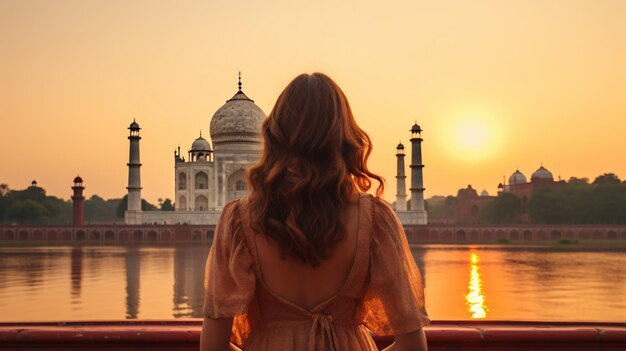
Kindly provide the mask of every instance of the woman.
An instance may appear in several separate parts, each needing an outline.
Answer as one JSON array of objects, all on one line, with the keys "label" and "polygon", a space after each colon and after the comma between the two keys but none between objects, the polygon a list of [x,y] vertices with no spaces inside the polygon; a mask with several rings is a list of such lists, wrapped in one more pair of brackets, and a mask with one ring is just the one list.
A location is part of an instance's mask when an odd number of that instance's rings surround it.
[{"label": "woman", "polygon": [[[392,209],[379,197],[383,191],[383,179],[366,168],[371,146],[369,136],[357,126],[345,96],[338,86],[325,74],[299,75],[285,88],[262,127],[265,145],[261,161],[247,172],[251,193],[248,197],[228,203],[220,217],[206,267],[204,317],[200,350],[235,350],[240,347],[246,350],[376,350],[369,331],[382,335],[395,335],[395,342],[387,350],[427,350],[423,328],[429,321],[424,305],[423,288],[420,273],[411,255],[403,229]],[[379,183],[375,197],[364,193],[371,188],[371,178]]]}]

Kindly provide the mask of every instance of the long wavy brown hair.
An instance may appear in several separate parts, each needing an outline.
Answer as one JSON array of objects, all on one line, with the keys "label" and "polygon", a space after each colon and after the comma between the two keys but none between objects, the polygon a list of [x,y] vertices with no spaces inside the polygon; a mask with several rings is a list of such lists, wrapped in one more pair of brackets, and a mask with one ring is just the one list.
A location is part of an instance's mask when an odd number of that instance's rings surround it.
[{"label": "long wavy brown hair", "polygon": [[321,73],[301,74],[291,81],[279,97],[271,113],[263,123],[264,151],[260,162],[248,170],[248,181],[252,190],[248,201],[254,230],[273,239],[279,244],[284,258],[291,256],[313,266],[319,265],[320,261],[330,256],[333,247],[345,237],[345,227],[341,220],[342,210],[359,191],[366,192],[372,187],[371,178],[379,182],[375,195],[380,196],[384,189],[384,179],[368,170],[367,161],[372,150],[370,138],[356,123],[345,95],[332,79]]}]

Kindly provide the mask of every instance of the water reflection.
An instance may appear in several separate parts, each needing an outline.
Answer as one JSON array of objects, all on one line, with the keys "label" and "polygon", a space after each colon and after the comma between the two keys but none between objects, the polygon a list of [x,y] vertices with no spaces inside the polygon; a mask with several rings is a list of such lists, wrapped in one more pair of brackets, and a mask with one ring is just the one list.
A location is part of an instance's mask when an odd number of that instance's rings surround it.
[{"label": "water reflection", "polygon": [[140,275],[140,254],[137,247],[134,246],[127,248],[124,258],[125,258],[126,276],[126,319],[136,319],[138,315],[139,309]]},{"label": "water reflection", "polygon": [[179,247],[174,251],[174,291],[173,298],[174,302],[173,317],[177,318],[184,317],[201,317],[202,313],[204,292],[204,271],[207,254],[206,250],[190,250]]},{"label": "water reflection", "polygon": [[[0,247],[0,321],[43,321],[135,318],[156,319],[202,317],[204,269],[209,245],[185,246],[141,246],[78,246]],[[422,245],[411,250],[424,278],[427,310],[432,319],[462,319],[485,318],[491,320],[613,321],[626,322],[626,249],[596,250],[581,248],[532,247],[489,245],[474,246],[460,245]]]},{"label": "water reflection", "polygon": [[483,282],[480,275],[478,261],[479,263],[479,257],[475,252],[471,252],[470,257],[470,275],[468,287],[469,287],[469,291],[465,296],[467,306],[472,318],[477,319],[486,318],[487,314],[488,308],[485,304],[485,298],[482,287],[483,287]]},{"label": "water reflection", "polygon": [[71,293],[72,303],[75,304],[80,303],[81,288],[82,282],[82,273],[83,253],[81,247],[76,247],[72,249],[70,257],[71,257]]}]

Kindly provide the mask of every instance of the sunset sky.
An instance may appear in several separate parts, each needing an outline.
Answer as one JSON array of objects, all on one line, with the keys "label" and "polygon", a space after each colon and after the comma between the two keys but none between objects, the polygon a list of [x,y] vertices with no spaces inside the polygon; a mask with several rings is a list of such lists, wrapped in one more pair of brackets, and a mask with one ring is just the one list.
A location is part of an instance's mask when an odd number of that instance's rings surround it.
[{"label": "sunset sky", "polygon": [[392,201],[395,193],[395,147],[399,140],[408,145],[409,129],[415,121],[423,127],[426,197],[451,194],[469,184],[493,193],[504,175],[508,176],[518,167],[527,177],[542,164],[557,177],[593,177],[611,171],[626,179],[626,0],[501,1],[170,1],[0,0],[0,181],[17,190],[26,187],[34,179],[52,195],[69,199],[71,182],[78,173],[85,179],[86,196],[121,197],[126,192],[128,152],[127,127],[135,117],[143,129],[141,145],[143,196],[151,202],[174,195],[173,150],[180,144],[185,153],[201,130],[206,137],[212,114],[236,92],[237,72],[242,70],[244,90],[268,115],[279,93],[292,78],[303,72],[326,72],[340,85],[348,97],[359,125],[370,134],[374,147],[369,167],[387,179],[386,199]]}]

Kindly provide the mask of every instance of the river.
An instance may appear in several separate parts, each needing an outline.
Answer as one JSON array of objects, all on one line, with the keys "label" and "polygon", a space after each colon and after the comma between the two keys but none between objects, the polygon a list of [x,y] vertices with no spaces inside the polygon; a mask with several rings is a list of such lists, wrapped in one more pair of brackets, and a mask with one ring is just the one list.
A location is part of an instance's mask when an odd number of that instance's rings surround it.
[{"label": "river", "polygon": [[[432,320],[466,320],[473,319],[563,321],[605,321],[626,322],[626,250],[602,250],[579,247],[480,245],[424,245],[412,247],[412,251],[425,280],[425,293],[428,312]],[[203,272],[209,246],[24,246],[0,247],[0,321],[40,321],[130,319],[163,319],[200,317],[203,301]]]}]

